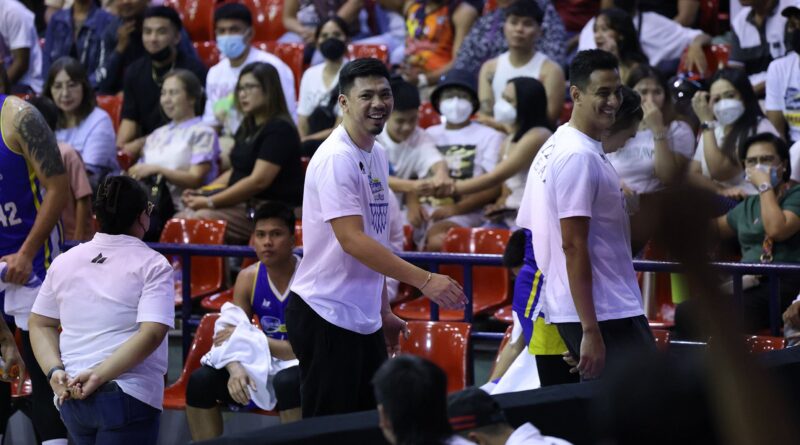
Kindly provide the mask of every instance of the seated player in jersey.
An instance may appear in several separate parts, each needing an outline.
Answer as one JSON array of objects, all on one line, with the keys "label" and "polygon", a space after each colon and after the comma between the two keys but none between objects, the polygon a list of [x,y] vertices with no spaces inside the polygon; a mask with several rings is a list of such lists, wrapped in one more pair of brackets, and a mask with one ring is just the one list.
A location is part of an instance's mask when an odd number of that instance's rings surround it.
[{"label": "seated player in jersey", "polygon": [[[294,360],[295,356],[287,339],[284,310],[288,302],[289,288],[300,258],[293,254],[295,217],[292,211],[285,205],[271,201],[258,208],[254,216],[255,226],[253,242],[259,262],[241,270],[236,281],[234,291],[234,301],[249,317],[256,316],[268,339],[271,356],[283,360]],[[248,388],[253,388],[253,381],[240,362],[231,362],[222,369],[203,366],[192,373],[187,386],[186,399],[186,413],[193,441],[204,440],[220,436],[223,431],[220,403],[247,405],[250,399]],[[280,371],[272,381],[277,399],[277,410],[283,423],[300,420],[299,369],[295,366]],[[221,344],[230,337],[234,328],[227,328],[218,332],[214,339],[215,345]],[[257,387],[256,391],[267,390]]]}]

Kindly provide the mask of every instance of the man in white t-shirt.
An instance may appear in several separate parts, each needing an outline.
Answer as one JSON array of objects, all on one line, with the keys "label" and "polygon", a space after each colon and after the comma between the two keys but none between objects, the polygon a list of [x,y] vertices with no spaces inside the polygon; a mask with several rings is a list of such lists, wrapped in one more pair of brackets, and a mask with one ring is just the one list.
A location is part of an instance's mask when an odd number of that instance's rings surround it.
[{"label": "man in white t-shirt", "polygon": [[765,107],[767,117],[782,137],[788,136],[788,142],[795,142],[800,141],[800,9],[796,6],[788,6],[783,9],[781,15],[786,18],[787,26],[787,52],[785,56],[774,60],[770,63],[766,73],[766,80]]},{"label": "man in white t-shirt", "polygon": [[42,54],[34,21],[34,14],[17,0],[1,0],[0,5],[0,64],[4,64],[11,86],[11,92],[26,93],[30,92],[41,93],[43,84],[42,73]]},{"label": "man in white t-shirt", "polygon": [[451,277],[427,272],[402,260],[391,252],[389,245],[390,219],[389,209],[388,166],[382,147],[375,142],[392,110],[393,100],[386,67],[378,59],[356,59],[343,67],[340,73],[340,92],[338,103],[343,113],[343,121],[320,146],[309,164],[305,181],[303,204],[304,256],[291,286],[292,296],[286,310],[286,322],[290,343],[300,363],[303,418],[372,409],[376,406],[370,385],[371,377],[387,357],[387,349],[396,351],[400,333],[407,333],[406,324],[391,312],[386,289],[386,276],[414,285],[433,301],[447,308],[462,307],[465,299],[462,288]]},{"label": "man in white t-shirt", "polygon": [[384,130],[376,139],[385,150],[389,165],[389,187],[395,192],[398,202],[407,208],[406,220],[414,227],[421,227],[426,217],[422,211],[417,198],[406,200],[406,193],[414,192],[427,195],[450,182],[446,161],[432,139],[418,124],[420,100],[418,88],[402,79],[392,80],[391,84],[394,100],[394,107]]},{"label": "man in white t-shirt", "polygon": [[206,104],[203,118],[204,122],[219,129],[224,128],[226,133],[233,135],[240,125],[242,118],[233,105],[233,94],[240,72],[245,66],[254,62],[265,62],[275,67],[279,75],[289,113],[296,120],[296,95],[294,74],[287,64],[274,55],[251,46],[254,33],[252,26],[252,15],[245,5],[238,3],[225,3],[215,11],[214,20],[217,46],[223,58],[215,65],[209,69],[206,81]]},{"label": "man in white t-shirt", "polygon": [[[462,180],[482,175],[494,169],[499,157],[499,152],[505,136],[492,128],[471,120],[470,117],[478,111],[478,98],[475,80],[471,73],[461,70],[453,69],[444,76],[431,95],[431,102],[437,112],[444,116],[445,123],[426,129],[426,133],[435,141],[438,150],[445,156],[451,180]],[[429,226],[424,234],[425,249],[429,251],[440,251],[447,232],[454,227],[479,227],[486,221],[482,210],[485,205],[494,202],[500,193],[502,187],[498,186],[483,191],[454,198],[424,198],[422,202],[430,216]]]},{"label": "man in white t-shirt", "polygon": [[767,70],[771,61],[784,56],[788,50],[785,43],[786,17],[780,13],[784,5],[794,4],[797,0],[761,0],[747,2],[736,16],[731,16],[732,46],[729,65],[744,68],[756,93],[760,98],[764,95]]},{"label": "man in white t-shirt", "polygon": [[532,241],[537,263],[545,275],[545,294],[543,310],[547,323],[555,323],[570,352],[579,359],[578,370],[584,379],[601,377],[606,361],[616,361],[630,349],[653,349],[654,341],[643,313],[641,296],[632,263],[629,222],[619,177],[605,154],[600,139],[612,126],[621,103],[621,85],[616,57],[600,49],[578,52],[570,67],[570,93],[574,106],[570,122],[561,126],[543,146],[532,163],[517,224],[532,231]]}]

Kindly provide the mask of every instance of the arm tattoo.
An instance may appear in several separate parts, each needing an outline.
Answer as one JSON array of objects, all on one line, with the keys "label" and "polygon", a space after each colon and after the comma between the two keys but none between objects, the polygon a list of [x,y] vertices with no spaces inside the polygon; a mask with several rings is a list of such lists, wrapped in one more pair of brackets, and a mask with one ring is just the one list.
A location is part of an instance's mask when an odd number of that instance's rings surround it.
[{"label": "arm tattoo", "polygon": [[28,151],[31,158],[39,164],[41,170],[46,177],[50,177],[65,173],[65,169],[62,158],[60,154],[54,134],[39,112],[31,106],[24,106],[17,113],[14,120],[14,128],[18,132]]}]

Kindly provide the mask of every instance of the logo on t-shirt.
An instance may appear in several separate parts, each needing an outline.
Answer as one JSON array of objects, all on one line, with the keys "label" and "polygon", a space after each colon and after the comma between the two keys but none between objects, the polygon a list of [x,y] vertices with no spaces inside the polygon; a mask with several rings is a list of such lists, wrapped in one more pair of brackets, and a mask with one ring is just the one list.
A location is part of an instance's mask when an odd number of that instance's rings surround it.
[{"label": "logo on t-shirt", "polygon": [[371,223],[372,226],[375,231],[380,234],[386,229],[388,218],[388,203],[370,203]]},{"label": "logo on t-shirt", "polygon": [[784,115],[789,125],[793,127],[800,127],[800,90],[795,87],[791,86],[788,87],[784,96],[785,106]]},{"label": "logo on t-shirt", "polygon": [[108,257],[104,257],[100,252],[95,258],[91,260],[91,263],[98,264],[103,264]]}]

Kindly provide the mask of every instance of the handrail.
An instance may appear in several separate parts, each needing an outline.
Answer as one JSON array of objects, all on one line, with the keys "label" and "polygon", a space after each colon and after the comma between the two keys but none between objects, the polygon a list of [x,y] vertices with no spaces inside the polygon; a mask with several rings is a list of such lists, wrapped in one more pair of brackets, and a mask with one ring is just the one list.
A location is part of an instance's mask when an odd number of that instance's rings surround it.
[{"label": "handrail", "polygon": [[[714,269],[734,276],[733,287],[735,297],[741,299],[742,289],[741,276],[747,274],[771,276],[769,289],[770,317],[770,326],[773,335],[778,335],[780,328],[780,313],[779,288],[780,276],[790,274],[800,273],[800,264],[774,263],[769,264],[753,263],[718,262],[709,264]],[[412,263],[427,267],[429,271],[436,272],[439,266],[445,264],[455,264],[464,266],[464,290],[468,300],[465,310],[465,321],[472,322],[472,266],[502,266],[502,254],[427,253],[417,252],[399,252],[398,256]],[[255,257],[255,251],[247,246],[159,243],[148,243],[149,247],[165,255],[180,255],[182,262],[182,277],[191,277],[191,256]],[[182,308],[183,354],[185,358],[191,344],[191,309],[192,305],[190,279],[183,279],[182,284]],[[636,271],[678,273],[686,271],[685,267],[681,263],[646,260],[633,260],[633,266]],[[431,320],[435,321],[439,319],[438,305],[431,301]],[[77,243],[72,242],[65,245],[65,249],[75,246]],[[296,253],[302,255],[302,248],[297,248]]]}]

